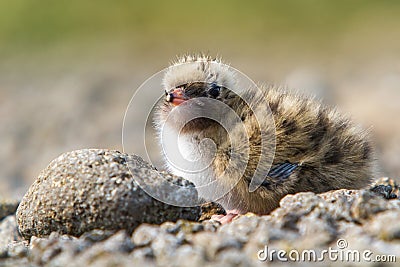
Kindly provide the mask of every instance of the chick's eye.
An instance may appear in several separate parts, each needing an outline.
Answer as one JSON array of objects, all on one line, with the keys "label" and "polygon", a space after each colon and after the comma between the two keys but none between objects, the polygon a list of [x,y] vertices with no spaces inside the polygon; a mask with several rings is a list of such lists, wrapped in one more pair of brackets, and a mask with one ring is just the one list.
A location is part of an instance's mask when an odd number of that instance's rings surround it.
[{"label": "chick's eye", "polygon": [[213,97],[218,97],[220,92],[221,87],[215,84],[212,84],[211,87],[208,92],[210,96],[211,95]]}]

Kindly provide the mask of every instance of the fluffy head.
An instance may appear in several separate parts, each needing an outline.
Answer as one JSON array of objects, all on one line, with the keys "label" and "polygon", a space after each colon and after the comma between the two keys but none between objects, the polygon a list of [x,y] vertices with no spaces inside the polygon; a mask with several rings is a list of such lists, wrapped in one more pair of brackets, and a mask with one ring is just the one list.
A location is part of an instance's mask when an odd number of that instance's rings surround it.
[{"label": "fluffy head", "polygon": [[[156,123],[163,123],[172,110],[177,106],[188,100],[196,100],[194,101],[187,101],[191,108],[198,109],[202,108],[201,98],[211,98],[222,102],[230,106],[230,102],[236,95],[234,91],[238,92],[235,74],[228,65],[222,63],[220,59],[202,55],[189,55],[178,58],[168,69],[163,80],[163,87],[166,96],[157,114]],[[213,124],[210,119],[204,118],[192,120],[183,130],[205,127]],[[221,112],[220,110],[215,112]]]},{"label": "fluffy head", "polygon": [[187,55],[177,59],[176,61],[171,64],[166,73],[163,82],[163,86],[166,91],[168,91],[177,87],[190,83],[201,82],[209,84],[216,84],[223,87],[232,88],[235,86],[235,81],[234,74],[226,64],[222,63],[220,59],[204,55]]}]

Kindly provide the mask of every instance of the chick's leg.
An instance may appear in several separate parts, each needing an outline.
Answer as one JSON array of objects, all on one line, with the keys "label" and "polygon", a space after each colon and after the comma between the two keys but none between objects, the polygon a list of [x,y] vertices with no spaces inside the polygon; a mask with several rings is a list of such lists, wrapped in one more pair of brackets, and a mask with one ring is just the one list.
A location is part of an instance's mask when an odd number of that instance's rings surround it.
[{"label": "chick's leg", "polygon": [[226,215],[214,215],[210,218],[213,220],[220,222],[222,224],[226,224],[231,222],[236,216],[240,214],[241,213],[237,210],[227,210],[226,213]]}]

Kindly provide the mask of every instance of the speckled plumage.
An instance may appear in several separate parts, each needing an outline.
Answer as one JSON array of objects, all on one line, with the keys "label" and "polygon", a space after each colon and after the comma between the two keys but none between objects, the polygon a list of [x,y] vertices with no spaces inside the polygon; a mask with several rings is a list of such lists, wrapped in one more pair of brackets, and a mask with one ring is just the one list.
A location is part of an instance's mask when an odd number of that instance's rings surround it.
[{"label": "speckled plumage", "polygon": [[[248,138],[236,126],[228,133],[215,122],[206,118],[196,119],[183,127],[180,132],[186,139],[180,146],[198,146],[203,138],[210,138],[216,145],[216,153],[209,171],[197,176],[186,175],[167,163],[167,168],[175,174],[181,175],[195,183],[204,182],[204,175],[213,176],[219,183],[229,185],[235,182],[230,180],[231,174],[245,168],[243,176],[230,192],[218,200],[226,210],[236,210],[240,213],[251,212],[262,214],[268,213],[279,205],[279,201],[284,195],[305,191],[310,191],[318,193],[340,188],[357,189],[366,186],[373,176],[374,162],[374,153],[366,131],[359,128],[335,109],[327,107],[315,100],[274,86],[261,86],[258,93],[240,88],[236,88],[246,98],[251,99],[252,109],[236,93],[226,88],[234,88],[236,85],[234,73],[225,65],[213,64],[221,62],[206,56],[185,56],[173,64],[182,68],[168,70],[164,80],[164,88],[168,94],[174,88],[180,87],[189,100],[200,96],[217,99],[232,108],[241,119],[241,124],[245,127],[249,140],[249,159],[247,164],[239,164],[228,170],[228,174],[221,176],[228,165],[230,154],[231,142],[228,136],[237,140]],[[275,154],[271,153],[266,157],[272,160],[272,167],[285,163],[295,164],[293,172],[287,177],[272,177],[268,175],[269,163],[259,162],[261,137],[260,129],[270,134],[275,134]],[[155,120],[156,128],[161,129],[168,115],[174,107],[168,100],[160,103]],[[265,172],[265,181],[255,192],[249,192],[249,184],[257,165]],[[265,121],[256,121],[253,110],[266,111],[271,110],[270,117],[265,117]],[[215,83],[220,87],[218,96],[212,96],[210,92]],[[170,135],[178,134],[180,129],[174,129],[174,123],[169,122]],[[204,198],[212,198],[213,192],[199,192]],[[188,62],[195,63],[186,68],[182,65]],[[194,153],[191,149],[188,154]]]}]

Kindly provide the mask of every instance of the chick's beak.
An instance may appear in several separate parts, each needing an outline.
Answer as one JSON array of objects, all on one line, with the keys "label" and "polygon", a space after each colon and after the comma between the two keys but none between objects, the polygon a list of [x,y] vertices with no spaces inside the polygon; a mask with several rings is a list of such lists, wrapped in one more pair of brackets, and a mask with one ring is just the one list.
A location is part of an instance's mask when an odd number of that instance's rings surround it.
[{"label": "chick's beak", "polygon": [[166,101],[173,103],[171,104],[175,106],[179,105],[189,99],[188,98],[187,96],[186,96],[181,88],[176,88],[166,94]]}]

